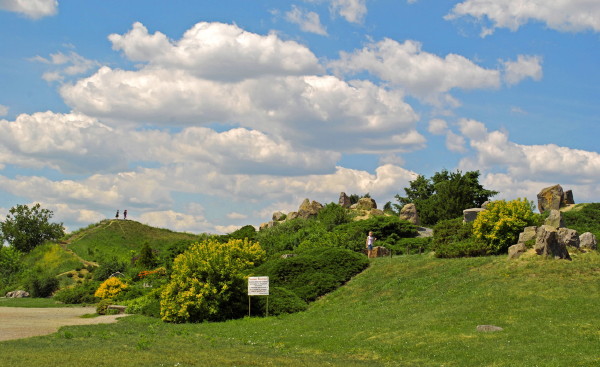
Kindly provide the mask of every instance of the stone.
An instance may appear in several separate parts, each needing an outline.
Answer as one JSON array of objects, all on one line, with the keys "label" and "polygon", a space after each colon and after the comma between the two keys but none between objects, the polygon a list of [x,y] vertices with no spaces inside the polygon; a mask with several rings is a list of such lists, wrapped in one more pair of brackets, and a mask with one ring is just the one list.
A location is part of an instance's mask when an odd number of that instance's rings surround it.
[{"label": "stone", "polygon": [[288,213],[286,219],[289,220],[295,219],[299,217],[298,212],[294,212],[296,211]]},{"label": "stone", "polygon": [[485,201],[481,206],[482,209],[487,209],[488,204],[489,206],[490,201]]},{"label": "stone", "polygon": [[268,225],[268,223],[262,223],[261,225],[260,223],[259,230],[260,231],[261,231],[265,229],[269,228]]},{"label": "stone", "polygon": [[420,222],[418,214],[416,207],[414,203],[409,203],[405,205],[404,205],[400,212],[399,218],[402,220],[405,220],[415,225],[420,225]]},{"label": "stone", "polygon": [[356,209],[359,210],[366,210],[368,211],[372,209],[377,209],[377,205],[374,199],[370,198],[366,198],[362,197],[364,198],[360,198],[357,204]]},{"label": "stone", "polygon": [[580,246],[580,239],[577,231],[572,229],[566,228],[559,228],[557,232],[558,238],[559,243],[566,245],[564,246],[569,246],[577,248],[581,247]]},{"label": "stone", "polygon": [[273,221],[281,221],[285,219],[287,215],[280,211],[278,211],[273,213],[272,218]]},{"label": "stone", "polygon": [[575,204],[572,190],[568,190],[564,192],[563,203],[566,207],[566,205],[571,205]]},{"label": "stone", "polygon": [[561,228],[565,226],[564,221],[564,219],[561,212],[560,211],[556,209],[552,209],[551,211],[550,209],[550,214],[546,219],[544,223],[546,225],[551,226],[557,228]]},{"label": "stone", "polygon": [[556,185],[544,188],[537,194],[538,204],[538,209],[541,214],[545,211],[554,209],[555,210],[559,210],[563,202],[564,192],[560,185]]},{"label": "stone", "polygon": [[285,254],[281,255],[282,260],[283,259],[286,259],[291,258],[297,256],[296,254]]},{"label": "stone", "polygon": [[323,206],[319,203],[315,201],[310,201],[307,197],[302,203],[299,208],[298,212],[298,216],[302,218],[307,219],[314,217],[316,217],[318,213]]},{"label": "stone", "polygon": [[338,204],[343,207],[346,208],[350,208],[351,204],[350,198],[347,196],[345,192],[341,192],[339,198]]},{"label": "stone", "polygon": [[477,331],[482,332],[492,332],[503,331],[503,329],[504,328],[493,325],[478,325],[476,328]]},{"label": "stone", "polygon": [[508,259],[515,259],[519,257],[524,253],[527,251],[527,246],[523,243],[518,243],[518,244],[510,246],[508,250]]},{"label": "stone", "polygon": [[558,238],[557,230],[554,226],[542,225],[539,230],[534,248],[537,254],[543,256],[552,257],[556,259],[566,259],[571,260],[570,256],[567,249],[565,245],[559,243]]},{"label": "stone", "polygon": [[390,250],[382,246],[375,246],[372,251],[372,253],[371,257],[373,258],[389,256],[390,254]]},{"label": "stone", "polygon": [[385,212],[383,210],[377,209],[371,209],[369,212],[369,217],[376,216],[385,216]]},{"label": "stone", "polygon": [[536,235],[538,228],[537,226],[529,226],[524,228],[523,233],[522,231],[519,235],[518,243],[524,243],[528,241],[536,238]]},{"label": "stone", "polygon": [[590,232],[586,232],[579,236],[580,244],[580,248],[594,250],[598,249],[597,248],[597,240],[595,235]]},{"label": "stone", "polygon": [[25,298],[30,297],[30,295],[27,291],[21,290],[17,290],[15,291],[7,292],[6,295],[7,298]]},{"label": "stone", "polygon": [[475,221],[475,220],[480,212],[484,211],[486,209],[478,208],[469,208],[471,209],[467,209],[463,210],[463,221],[464,223],[471,222]]}]

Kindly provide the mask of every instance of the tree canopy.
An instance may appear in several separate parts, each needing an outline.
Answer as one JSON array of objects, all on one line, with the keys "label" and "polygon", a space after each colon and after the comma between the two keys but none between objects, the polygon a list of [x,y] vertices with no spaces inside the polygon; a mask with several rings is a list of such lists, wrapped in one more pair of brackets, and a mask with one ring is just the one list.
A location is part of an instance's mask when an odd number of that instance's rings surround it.
[{"label": "tree canopy", "polygon": [[443,170],[436,173],[429,179],[421,175],[411,182],[409,187],[404,189],[407,196],[395,195],[399,204],[394,204],[399,211],[407,203],[414,203],[418,211],[421,222],[427,225],[432,225],[441,220],[452,219],[461,216],[464,209],[479,207],[492,196],[497,195],[497,191],[485,189],[479,182],[479,171],[469,171],[463,174],[461,171],[451,172]]},{"label": "tree canopy", "polygon": [[56,240],[64,235],[64,228],[62,223],[51,223],[50,220],[53,216],[53,211],[42,208],[39,203],[30,208],[26,205],[18,205],[11,208],[4,222],[0,222],[0,238],[8,242],[11,246],[20,251],[26,253],[47,241],[52,240]]}]

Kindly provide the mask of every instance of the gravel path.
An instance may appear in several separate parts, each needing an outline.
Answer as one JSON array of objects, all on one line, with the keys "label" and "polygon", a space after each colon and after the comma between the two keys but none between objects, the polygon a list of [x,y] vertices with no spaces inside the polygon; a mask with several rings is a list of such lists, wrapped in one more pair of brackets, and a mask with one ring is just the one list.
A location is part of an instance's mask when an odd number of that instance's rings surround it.
[{"label": "gravel path", "polygon": [[9,307],[0,307],[0,341],[10,340],[50,334],[56,332],[60,327],[70,325],[85,325],[111,323],[116,322],[118,318],[128,316],[123,314],[117,315],[108,315],[91,318],[81,318],[80,316],[87,314],[92,314],[96,312],[95,307],[59,308],[31,308]]}]

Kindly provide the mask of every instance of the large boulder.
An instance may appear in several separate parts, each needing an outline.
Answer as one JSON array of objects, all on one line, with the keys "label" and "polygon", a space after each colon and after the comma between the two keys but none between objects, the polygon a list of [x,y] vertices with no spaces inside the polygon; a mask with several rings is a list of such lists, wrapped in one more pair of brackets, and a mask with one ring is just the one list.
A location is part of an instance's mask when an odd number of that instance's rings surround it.
[{"label": "large boulder", "polygon": [[580,248],[585,249],[596,250],[597,248],[597,240],[595,235],[590,232],[586,232],[579,236],[580,246],[579,244]]},{"label": "large boulder", "polygon": [[374,199],[370,198],[367,198],[363,197],[365,198],[360,198],[356,206],[357,211],[358,210],[364,210],[369,211],[372,209],[377,209],[377,205]]},{"label": "large boulder", "polygon": [[562,214],[559,210],[552,209],[551,211],[550,209],[550,214],[546,219],[544,223],[546,225],[551,226],[557,228],[561,228],[565,226],[564,221]]},{"label": "large boulder", "polygon": [[537,194],[538,204],[538,209],[541,214],[545,211],[554,209],[555,210],[559,210],[561,206],[564,206],[563,202],[564,198],[564,192],[561,186],[557,184],[553,186],[544,188]]},{"label": "large boulder", "polygon": [[399,218],[403,220],[405,220],[415,225],[420,225],[420,222],[418,214],[416,207],[414,203],[411,203],[404,205],[400,212]]},{"label": "large boulder", "polygon": [[350,208],[351,204],[351,200],[350,199],[346,194],[345,192],[341,192],[339,198],[338,204],[341,206],[345,208]]},{"label": "large boulder", "polygon": [[286,214],[280,211],[278,211],[273,213],[272,218],[273,221],[281,221],[285,219],[286,219]]},{"label": "large boulder", "polygon": [[536,238],[536,236],[538,228],[537,226],[529,226],[524,228],[523,233],[522,231],[519,235],[518,243],[524,243],[528,241]]},{"label": "large boulder", "polygon": [[552,257],[556,259],[566,259],[571,260],[570,256],[565,245],[559,242],[558,237],[557,229],[554,227],[546,225],[542,225],[539,230],[536,238],[536,242],[534,248],[537,254],[544,256]]},{"label": "large boulder", "polygon": [[577,231],[572,229],[566,228],[559,228],[557,232],[558,238],[559,243],[566,245],[564,246],[569,246],[579,248],[580,244],[580,239]]},{"label": "large boulder", "polygon": [[467,209],[463,210],[463,222],[467,223],[475,221],[480,212],[481,212],[487,209],[479,208],[469,208],[471,209]]},{"label": "large boulder", "polygon": [[571,205],[575,204],[572,190],[568,190],[564,192],[563,203],[565,205]]},{"label": "large boulder", "polygon": [[515,259],[521,256],[521,255],[527,251],[527,246],[523,243],[518,243],[518,244],[510,246],[508,250],[508,259]]},{"label": "large boulder", "polygon": [[308,198],[303,201],[298,210],[298,216],[305,219],[311,218],[317,216],[318,212],[323,208],[323,205],[313,200],[312,203]]},{"label": "large boulder", "polygon": [[30,295],[27,291],[21,290],[15,290],[17,291],[13,291],[6,293],[6,297],[9,298],[25,298],[30,297]]},{"label": "large boulder", "polygon": [[375,246],[372,251],[371,257],[373,258],[389,256],[390,254],[390,250],[382,246]]}]

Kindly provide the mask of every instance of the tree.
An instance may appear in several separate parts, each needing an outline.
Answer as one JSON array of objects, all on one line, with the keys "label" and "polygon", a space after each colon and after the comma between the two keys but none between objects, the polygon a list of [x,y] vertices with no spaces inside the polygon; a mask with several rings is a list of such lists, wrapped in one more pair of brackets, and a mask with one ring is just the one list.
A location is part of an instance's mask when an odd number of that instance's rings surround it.
[{"label": "tree", "polygon": [[158,265],[158,261],[153,251],[148,242],[145,242],[142,247],[139,258],[137,260],[137,264],[144,269],[153,269]]},{"label": "tree", "polygon": [[468,171],[463,175],[461,171],[451,172],[444,170],[437,172],[429,179],[421,175],[411,182],[409,187],[405,189],[406,197],[395,196],[399,204],[394,204],[397,210],[409,203],[414,203],[417,208],[421,222],[427,225],[432,225],[441,220],[447,220],[461,216],[464,209],[479,207],[492,196],[497,195],[497,191],[484,189],[479,182],[479,171]]},{"label": "tree", "polygon": [[37,246],[42,244],[47,241],[56,240],[64,235],[64,228],[62,223],[50,223],[50,220],[53,216],[53,212],[47,209],[41,208],[39,203],[30,208],[26,205],[18,205],[10,209],[5,221],[0,223],[0,231],[3,239],[16,249],[22,252],[28,253]]}]

